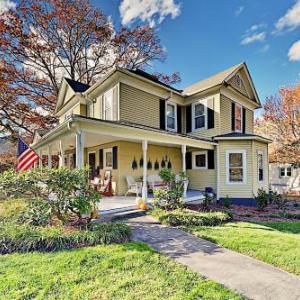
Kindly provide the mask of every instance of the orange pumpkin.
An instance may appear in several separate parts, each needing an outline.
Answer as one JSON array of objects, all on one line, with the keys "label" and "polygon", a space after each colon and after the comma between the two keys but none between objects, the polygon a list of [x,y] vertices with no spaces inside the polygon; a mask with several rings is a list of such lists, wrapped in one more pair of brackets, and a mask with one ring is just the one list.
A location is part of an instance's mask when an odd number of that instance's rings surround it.
[{"label": "orange pumpkin", "polygon": [[146,203],[144,202],[145,203],[141,203],[139,207],[140,207],[141,210],[147,210],[147,208],[148,208]]}]

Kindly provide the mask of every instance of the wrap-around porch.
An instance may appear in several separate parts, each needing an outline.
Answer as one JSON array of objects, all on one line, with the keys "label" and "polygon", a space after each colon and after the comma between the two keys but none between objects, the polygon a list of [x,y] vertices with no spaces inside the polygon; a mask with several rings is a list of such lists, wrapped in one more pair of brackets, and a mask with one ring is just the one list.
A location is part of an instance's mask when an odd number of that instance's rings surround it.
[{"label": "wrap-around porch", "polygon": [[[171,168],[175,173],[186,172],[186,154],[189,149],[204,150],[214,149],[216,144],[207,140],[195,138],[191,138],[181,134],[171,133],[156,129],[127,123],[105,121],[76,116],[72,117],[33,143],[33,147],[39,155],[48,157],[47,167],[53,167],[53,155],[57,155],[59,159],[59,166],[71,167],[83,167],[89,164],[93,176],[104,176],[106,171],[111,172],[112,176],[113,197],[104,198],[99,208],[112,207],[135,205],[135,194],[129,194],[124,196],[128,188],[126,180],[126,176],[130,175],[141,183],[141,193],[143,198],[151,200],[153,194],[149,192],[149,175],[158,174],[165,159],[165,166]],[[202,192],[188,189],[184,195],[186,200],[204,197]]]}]

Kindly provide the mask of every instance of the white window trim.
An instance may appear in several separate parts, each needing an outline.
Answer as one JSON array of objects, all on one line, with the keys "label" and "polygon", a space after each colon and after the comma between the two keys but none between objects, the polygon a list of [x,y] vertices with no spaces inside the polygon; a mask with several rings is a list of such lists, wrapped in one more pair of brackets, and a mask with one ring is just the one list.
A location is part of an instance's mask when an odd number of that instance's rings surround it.
[{"label": "white window trim", "polygon": [[106,164],[106,153],[111,152],[113,156],[112,148],[105,148],[107,149],[103,149],[103,169],[107,170],[111,170],[112,169],[112,165],[111,167],[107,167]]},{"label": "white window trim", "polygon": [[[234,132],[237,132],[242,133],[243,131],[243,106],[240,104],[235,102],[235,109],[236,111],[236,107],[240,107],[241,111],[241,128],[240,130],[236,130],[236,124],[234,124],[234,128]],[[236,122],[236,117],[235,113],[237,112],[234,112],[234,123]]]},{"label": "white window trim", "polygon": [[[280,177],[283,178],[291,178],[293,175],[293,167],[291,166],[280,166],[280,172],[279,170],[280,174]],[[290,168],[291,168],[291,176],[287,176],[287,169]],[[284,168],[284,176],[281,176],[281,169]]]},{"label": "white window trim", "polygon": [[[114,113],[113,109],[115,108],[113,106],[114,102],[114,98],[113,100],[114,92],[112,87],[111,89],[109,89],[103,93],[102,100],[102,112],[103,120],[113,120]],[[105,100],[105,95],[107,94],[110,93],[112,94],[111,105],[111,119],[107,119],[106,117]]]},{"label": "white window trim", "polygon": [[[207,109],[207,99],[202,99],[197,101],[193,103],[192,104],[192,132],[203,131],[201,130],[206,130],[208,126]],[[201,128],[195,128],[195,106],[200,103],[204,105],[204,110],[205,122],[205,126]]]},{"label": "white window trim", "polygon": [[[166,130],[170,131],[177,132],[177,103],[170,101],[166,101],[165,104],[165,118]],[[174,122],[175,124],[175,128],[169,128],[167,124],[167,107],[168,105],[172,105],[175,109],[174,110],[175,118]]]},{"label": "white window trim", "polygon": [[[207,151],[199,151],[195,152],[192,152],[192,168],[195,169],[207,169],[208,167],[208,158]],[[205,167],[200,167],[196,166],[196,155],[201,155],[204,154],[205,156]]]},{"label": "white window trim", "polygon": [[[257,151],[257,178],[259,183],[263,183],[264,182],[265,174],[265,158],[264,151]],[[263,179],[261,180],[259,180],[259,172],[258,157],[260,155],[262,155],[262,163],[263,175]]]},{"label": "white window trim", "polygon": [[[227,150],[226,153],[226,184],[232,185],[236,185],[247,184],[247,163],[246,150]],[[241,153],[243,158],[243,181],[239,182],[232,182],[229,180],[230,176],[229,171],[229,154],[231,154],[232,153]]]}]

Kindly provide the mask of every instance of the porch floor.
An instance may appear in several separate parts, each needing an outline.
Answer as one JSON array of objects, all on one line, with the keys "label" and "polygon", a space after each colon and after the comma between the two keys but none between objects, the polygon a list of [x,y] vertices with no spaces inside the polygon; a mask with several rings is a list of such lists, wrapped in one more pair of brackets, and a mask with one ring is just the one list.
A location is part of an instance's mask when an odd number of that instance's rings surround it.
[{"label": "porch floor", "polygon": [[[136,196],[131,194],[132,195],[125,196],[121,196],[103,197],[98,207],[99,210],[101,215],[111,214],[114,213],[133,210],[136,209]],[[187,197],[185,201],[186,202],[201,200],[203,200],[204,196],[202,191],[194,190],[189,189],[187,192]],[[148,198],[148,200],[151,204],[151,199],[153,199],[153,194],[149,192]]]}]

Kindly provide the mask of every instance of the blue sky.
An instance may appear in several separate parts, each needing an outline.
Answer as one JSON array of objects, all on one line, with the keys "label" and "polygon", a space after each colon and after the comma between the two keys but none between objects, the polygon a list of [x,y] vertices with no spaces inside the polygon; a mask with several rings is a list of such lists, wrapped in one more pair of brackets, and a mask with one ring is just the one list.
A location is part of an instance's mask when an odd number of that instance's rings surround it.
[{"label": "blue sky", "polygon": [[[155,71],[170,73],[178,70],[183,78],[178,87],[184,87],[206,77],[245,60],[248,65],[262,102],[269,95],[276,93],[279,87],[296,83],[300,78],[300,42],[295,44],[300,38],[300,0],[255,0],[247,1],[229,0],[225,1],[217,0],[180,0],[154,0],[150,1],[142,0],[93,0],[92,3],[111,16],[115,25],[123,24],[129,26],[145,23],[149,23],[156,28],[162,44],[167,49],[167,60],[163,63],[155,63]],[[295,43],[289,57],[288,52]]]}]

